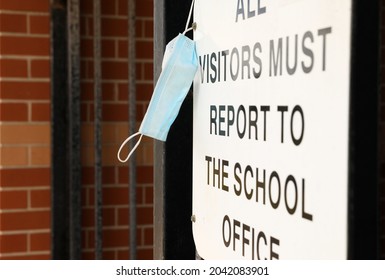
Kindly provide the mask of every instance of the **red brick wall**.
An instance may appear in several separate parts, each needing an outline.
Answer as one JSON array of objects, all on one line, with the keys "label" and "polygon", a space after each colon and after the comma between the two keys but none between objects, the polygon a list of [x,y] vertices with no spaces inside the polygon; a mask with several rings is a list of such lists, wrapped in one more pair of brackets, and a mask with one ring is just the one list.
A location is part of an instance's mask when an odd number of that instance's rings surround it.
[{"label": "red brick wall", "polygon": [[[102,91],[103,105],[102,109],[103,121],[102,127],[103,131],[103,181],[104,249],[103,253],[105,259],[128,259],[129,230],[128,187],[128,164],[118,164],[116,157],[116,152],[120,144],[128,135],[128,39],[128,9],[126,0],[103,0],[102,5],[101,31],[102,35]],[[81,5],[81,52],[82,136],[83,194],[83,258],[93,258],[94,236],[93,206],[94,202],[93,151],[93,121],[94,117],[93,88],[93,33],[92,0],[82,0]],[[137,215],[138,228],[137,233],[137,251],[139,259],[152,259],[153,243],[153,157],[152,140],[146,137],[136,153],[138,166],[137,181]],[[153,0],[142,0],[137,2],[136,41],[137,55],[136,59],[137,81],[137,120],[139,125],[143,117],[153,90]]]},{"label": "red brick wall", "polygon": [[[46,259],[50,258],[50,80],[50,0],[25,1],[1,0],[0,5],[0,204],[0,259]],[[103,196],[104,240],[103,255],[105,259],[128,259],[128,167],[116,161],[116,152],[120,144],[128,135],[127,34],[127,0],[102,0],[102,57],[103,133]],[[93,34],[92,0],[81,0],[81,45],[82,149],[83,251],[83,258],[93,258],[94,237],[93,212],[93,161],[93,55],[92,46]],[[152,140],[147,138],[142,141],[141,147],[137,150],[138,172],[137,208],[138,216],[138,226],[137,237],[139,259],[152,259],[153,213],[153,159]],[[152,92],[153,14],[153,0],[139,0],[137,4],[137,97],[138,125],[142,118]]]},{"label": "red brick wall", "polygon": [[50,69],[49,0],[25,1],[0,0],[0,55],[0,182],[0,259],[45,259],[50,258]]}]

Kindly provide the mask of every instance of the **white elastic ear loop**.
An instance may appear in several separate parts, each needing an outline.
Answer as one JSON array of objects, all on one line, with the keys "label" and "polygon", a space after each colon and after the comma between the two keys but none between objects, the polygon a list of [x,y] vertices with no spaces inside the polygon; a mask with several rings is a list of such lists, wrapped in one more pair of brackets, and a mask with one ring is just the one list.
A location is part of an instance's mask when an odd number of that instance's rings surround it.
[{"label": "white elastic ear loop", "polygon": [[193,8],[195,0],[192,0],[192,2],[189,13],[187,23],[186,21],[185,32],[184,30],[183,35],[190,30],[194,29],[193,28],[193,27],[188,28],[189,23],[191,18]]},{"label": "white elastic ear loop", "polygon": [[[140,143],[143,136],[144,135],[139,132],[137,132],[126,139],[121,145],[117,153],[117,157],[119,161],[123,163],[127,162],[130,157],[135,150],[136,150]],[[133,138],[139,135],[140,133],[141,135],[138,141],[130,152],[126,158],[122,160],[120,156],[121,151],[125,145],[126,144]]]}]

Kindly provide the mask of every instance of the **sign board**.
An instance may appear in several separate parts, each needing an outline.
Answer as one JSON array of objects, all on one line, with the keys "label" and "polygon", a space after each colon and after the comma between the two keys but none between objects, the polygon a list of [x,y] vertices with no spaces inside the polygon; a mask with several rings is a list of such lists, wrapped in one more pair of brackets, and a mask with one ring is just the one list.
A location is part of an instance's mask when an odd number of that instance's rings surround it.
[{"label": "sign board", "polygon": [[194,81],[193,176],[193,233],[198,253],[205,259],[347,259],[348,153],[351,23],[352,5],[350,0],[230,0],[195,1],[194,20],[197,24],[197,29],[194,33],[201,70]]}]

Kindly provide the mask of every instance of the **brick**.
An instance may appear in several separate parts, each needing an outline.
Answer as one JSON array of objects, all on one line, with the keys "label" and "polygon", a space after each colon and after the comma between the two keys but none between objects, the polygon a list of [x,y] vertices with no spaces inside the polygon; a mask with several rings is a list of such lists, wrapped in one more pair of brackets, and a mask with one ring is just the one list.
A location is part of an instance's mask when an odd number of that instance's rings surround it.
[{"label": "brick", "polygon": [[124,163],[120,163],[117,158],[117,152],[119,148],[120,144],[119,142],[119,146],[117,145],[105,145],[103,149],[103,153],[102,164],[105,166],[110,166],[119,164],[123,164]]},{"label": "brick", "polygon": [[136,244],[139,246],[137,247],[141,247],[144,243],[144,241],[142,227],[138,227],[136,231],[137,233],[136,240]]},{"label": "brick", "polygon": [[114,61],[103,61],[102,64],[102,79],[118,79],[127,80],[128,78],[128,67],[126,62]]},{"label": "brick", "polygon": [[121,101],[128,101],[128,83],[120,83],[118,84],[118,88],[119,98],[117,98]]},{"label": "brick", "polygon": [[142,20],[137,19],[136,22],[136,26],[135,26],[136,28],[135,33],[136,31],[135,36],[137,38],[143,38],[144,36],[144,21]]},{"label": "brick", "polygon": [[103,167],[102,170],[102,183],[106,185],[111,184],[115,184],[115,167],[111,166],[107,166],[109,167]]},{"label": "brick", "polygon": [[25,15],[17,14],[10,14],[2,13],[0,16],[0,32],[21,33],[26,33],[27,31],[27,18]]},{"label": "brick", "polygon": [[47,60],[32,60],[31,63],[31,76],[35,78],[50,78],[51,74],[50,73],[50,60],[46,59]]},{"label": "brick", "polygon": [[50,233],[34,233],[30,235],[30,250],[33,251],[47,251],[51,249],[51,237]]},{"label": "brick", "polygon": [[128,123],[122,122],[120,124],[116,123],[117,141],[119,144],[123,142],[129,135],[129,128],[127,124]]},{"label": "brick", "polygon": [[108,187],[110,188],[104,188],[103,191],[103,205],[107,206],[109,205],[113,206],[120,205],[127,205],[129,200],[128,193],[128,188]]},{"label": "brick", "polygon": [[122,207],[124,208],[119,208],[117,209],[118,213],[117,221],[119,226],[125,226],[129,224],[129,208],[127,207]]},{"label": "brick", "polygon": [[1,84],[0,97],[3,101],[8,100],[50,100],[50,82],[8,82],[2,81]]},{"label": "brick", "polygon": [[128,246],[129,237],[128,234],[128,230],[126,229],[109,229],[103,231],[103,243],[104,247],[117,247]]},{"label": "brick", "polygon": [[25,147],[9,147],[5,146],[7,147],[0,147],[0,165],[5,167],[8,166],[24,166],[28,164],[28,149]]},{"label": "brick", "polygon": [[91,61],[86,61],[86,67],[85,71],[86,75],[85,77],[89,79],[93,79],[94,77],[94,62],[93,60]]},{"label": "brick", "polygon": [[49,189],[45,190],[31,190],[30,197],[31,195],[31,207],[34,208],[47,208],[51,206],[51,193]]},{"label": "brick", "polygon": [[90,101],[94,100],[94,97],[93,92],[94,86],[92,82],[89,82],[81,81],[81,102]]},{"label": "brick", "polygon": [[136,204],[139,205],[143,205],[144,201],[144,188],[142,187],[138,187],[137,185],[136,190]]},{"label": "brick", "polygon": [[50,144],[50,124],[38,125],[14,124],[3,124],[2,127],[2,131],[1,140],[2,144]]},{"label": "brick", "polygon": [[82,124],[81,127],[81,140],[83,144],[86,144],[93,145],[94,141],[94,128],[93,124]]},{"label": "brick", "polygon": [[11,190],[13,191],[1,191],[0,200],[0,202],[1,210],[14,209],[22,209],[27,208],[28,204],[28,199],[27,192],[25,191],[15,191]]},{"label": "brick", "polygon": [[153,244],[154,232],[152,227],[150,228],[144,228],[144,245],[151,245]]},{"label": "brick", "polygon": [[153,92],[154,86],[151,84],[137,84],[136,88],[137,92],[137,100],[140,101],[148,101],[151,99]]},{"label": "brick", "polygon": [[[80,11],[81,15],[80,16],[80,36],[82,41],[83,37],[83,36],[87,36],[88,30],[88,21],[89,17],[85,15],[82,11]],[[82,3],[85,1],[79,1]]]},{"label": "brick", "polygon": [[45,146],[41,147],[31,147],[30,150],[30,154],[31,156],[30,160],[30,164],[33,166],[49,166],[51,162],[51,151],[50,146]]},{"label": "brick", "polygon": [[153,167],[151,166],[139,166],[137,169],[137,182],[140,184],[152,184],[153,182]]},{"label": "brick", "polygon": [[120,141],[120,140],[117,139],[116,134],[116,127],[118,127],[114,124],[112,124],[106,123],[102,125],[102,140],[103,144],[114,144]]},{"label": "brick", "polygon": [[102,106],[102,110],[103,120],[106,121],[127,121],[128,119],[128,108],[127,104],[103,104]]},{"label": "brick", "polygon": [[0,10],[8,10],[19,11],[40,12],[49,12],[50,3],[49,0],[29,1],[25,1],[5,0],[1,0],[0,3]]},{"label": "brick", "polygon": [[[138,206],[137,211],[138,224],[145,225],[152,225],[152,222],[149,222],[153,219],[153,215],[152,208],[150,207],[145,208],[143,207],[139,207]],[[128,208],[118,208],[118,224],[119,226],[123,226],[128,225],[129,221],[129,214],[130,212]]]},{"label": "brick", "polygon": [[137,252],[137,259],[140,260],[152,260],[153,258],[153,249],[138,249]]},{"label": "brick", "polygon": [[30,32],[34,34],[50,34],[50,19],[49,15],[30,15],[29,19],[30,23]]},{"label": "brick", "polygon": [[141,17],[153,17],[153,0],[143,0],[141,1],[137,1],[136,10],[136,16]]},{"label": "brick", "polygon": [[102,255],[102,259],[105,260],[113,260],[117,259],[115,257],[115,250],[111,250],[109,251],[103,250]]},{"label": "brick", "polygon": [[30,211],[26,212],[22,212],[2,213],[0,215],[2,230],[6,231],[23,230],[46,229],[50,229],[50,211]]},{"label": "brick", "polygon": [[27,121],[28,119],[28,105],[25,103],[0,103],[0,121]]},{"label": "brick", "polygon": [[47,103],[32,103],[31,108],[31,120],[33,121],[37,121],[50,122],[51,120],[51,104]]},{"label": "brick", "polygon": [[137,221],[138,225],[152,225],[153,223],[153,208],[151,207],[139,207],[137,210]]},{"label": "brick", "polygon": [[154,144],[154,139],[147,137],[144,140],[149,142],[144,142],[143,151],[144,151],[144,155],[142,165],[152,166],[154,162],[154,148],[153,150]]},{"label": "brick", "polygon": [[95,253],[93,252],[84,252],[84,249],[81,254],[81,259],[84,260],[95,260]]},{"label": "brick", "polygon": [[82,185],[90,185],[94,184],[94,167],[82,167]]},{"label": "brick", "polygon": [[142,104],[138,104],[136,110],[136,119],[139,120],[143,120],[144,117],[148,106],[148,104],[144,105]]},{"label": "brick", "polygon": [[[89,202],[88,204],[89,199],[88,196],[89,186],[85,186],[85,184],[82,184],[83,188],[82,186],[81,193],[81,205],[84,206],[89,206]],[[83,168],[82,170],[82,180],[83,178]]]},{"label": "brick", "polygon": [[118,182],[121,184],[128,184],[128,177],[129,179],[128,172],[128,168],[126,166],[122,166],[118,168]]},{"label": "brick", "polygon": [[40,37],[20,37],[2,36],[2,55],[25,55],[48,56],[50,53],[50,45],[49,38],[44,37],[38,38]]},{"label": "brick", "polygon": [[153,81],[153,75],[154,71],[153,68],[153,64],[151,63],[144,63],[144,80]]},{"label": "brick", "polygon": [[0,253],[3,254],[10,253],[23,252],[27,251],[27,235],[25,234],[15,234],[13,235],[0,235]]},{"label": "brick", "polygon": [[105,58],[114,58],[116,55],[115,48],[115,42],[117,41],[110,39],[103,39],[101,42],[101,48],[102,46],[101,53],[102,57]]},{"label": "brick", "polygon": [[139,81],[144,80],[144,68],[143,63],[136,63],[136,80]]},{"label": "brick", "polygon": [[[92,17],[88,17],[86,22],[87,26],[87,35],[93,36],[93,30],[94,32],[93,27],[94,29],[93,19]],[[101,21],[101,25],[102,27],[102,23]],[[103,37],[103,32],[102,35]]]},{"label": "brick", "polygon": [[82,212],[81,218],[82,216],[82,227],[94,227],[94,211],[93,207],[92,209],[86,208],[85,210],[83,207],[81,214]]},{"label": "brick", "polygon": [[93,147],[84,147],[81,151],[81,158],[83,166],[87,166],[94,165],[94,151]]},{"label": "brick", "polygon": [[21,187],[46,186],[50,185],[50,168],[21,168],[17,169],[0,169],[1,185],[4,187]]},{"label": "brick", "polygon": [[80,9],[81,15],[90,14],[94,13],[93,12],[93,0],[82,0],[78,2],[80,3]]},{"label": "brick", "polygon": [[104,227],[111,226],[115,225],[115,208],[103,208],[102,211],[102,217],[103,225]]},{"label": "brick", "polygon": [[81,39],[80,50],[80,54],[82,59],[85,58],[92,58],[93,56],[93,39],[87,39],[83,38]]},{"label": "brick", "polygon": [[27,77],[28,73],[28,64],[26,60],[18,59],[1,59],[0,62],[0,76],[3,77],[20,77],[24,78]]},{"label": "brick", "polygon": [[147,20],[145,21],[144,22],[144,36],[147,38],[151,38],[151,40],[154,36],[154,22],[151,20]]},{"label": "brick", "polygon": [[102,16],[105,15],[115,15],[117,7],[116,2],[115,0],[111,1],[101,1],[101,12]]},{"label": "brick", "polygon": [[[82,226],[90,228],[90,227],[94,227],[95,223],[95,212],[94,208],[85,208],[87,209],[82,209]],[[102,211],[102,219],[103,225],[104,227],[111,226],[115,225],[115,209],[113,208],[103,208]]]},{"label": "brick", "polygon": [[139,41],[139,39],[136,43],[137,58],[140,59],[153,59],[153,42],[151,41]]},{"label": "brick", "polygon": [[117,18],[109,17],[102,17],[101,22],[101,33],[102,37],[127,37],[128,33],[128,27],[127,29],[128,24],[126,19]]},{"label": "brick", "polygon": [[13,256],[15,255],[9,256],[5,255],[4,257],[0,257],[0,260],[50,260],[51,258],[51,256],[49,252],[45,253],[47,254],[25,254],[19,255]]},{"label": "brick", "polygon": [[118,0],[118,14],[121,15],[127,15],[128,13],[128,1],[126,0]]},{"label": "brick", "polygon": [[128,58],[128,44],[127,40],[119,40],[118,43],[118,57],[121,58]]},{"label": "brick", "polygon": [[105,101],[115,101],[115,83],[102,83],[102,100]]},{"label": "brick", "polygon": [[153,204],[154,202],[154,198],[153,200],[154,195],[154,191],[152,187],[148,187],[146,188],[145,189],[145,203],[148,204]]},{"label": "brick", "polygon": [[118,250],[117,253],[117,259],[120,260],[128,260],[129,258],[129,251],[127,250]]},{"label": "brick", "polygon": [[80,65],[81,72],[80,74],[81,80],[83,80],[87,79],[90,74],[89,73],[88,69],[88,65],[87,61],[83,60],[81,60]]}]

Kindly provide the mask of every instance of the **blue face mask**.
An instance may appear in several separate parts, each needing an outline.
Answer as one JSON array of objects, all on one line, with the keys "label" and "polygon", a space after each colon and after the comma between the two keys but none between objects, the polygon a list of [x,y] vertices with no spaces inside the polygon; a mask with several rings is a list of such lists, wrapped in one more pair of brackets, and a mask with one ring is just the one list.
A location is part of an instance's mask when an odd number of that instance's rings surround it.
[{"label": "blue face mask", "polygon": [[[187,25],[184,33],[179,35],[167,44],[162,64],[162,71],[156,85],[148,108],[138,132],[127,138],[121,145],[117,155],[119,161],[126,162],[138,146],[144,134],[145,135],[165,142],[169,130],[171,126],[178,114],[181,106],[189,90],[198,67],[198,61],[196,51],[195,42],[183,35],[192,28],[187,29]],[[121,159],[120,154],[124,146],[133,138],[140,135],[140,138],[132,150],[125,159]],[[188,24],[191,16],[193,1],[190,12],[187,24]]]}]

